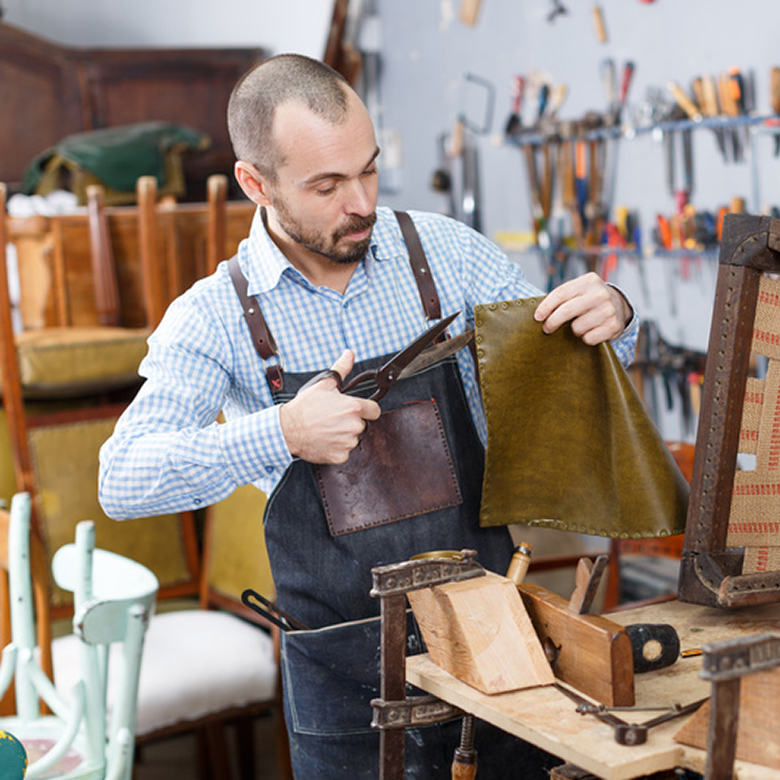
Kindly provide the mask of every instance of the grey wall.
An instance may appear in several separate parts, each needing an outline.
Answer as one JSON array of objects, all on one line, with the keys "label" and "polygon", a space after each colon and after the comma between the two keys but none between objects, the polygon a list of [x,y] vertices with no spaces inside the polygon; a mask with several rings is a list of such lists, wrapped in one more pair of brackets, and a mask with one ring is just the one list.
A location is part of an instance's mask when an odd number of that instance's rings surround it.
[{"label": "grey wall", "polygon": [[134,0],[128,3],[117,0],[3,0],[4,21],[66,45],[94,47],[162,47],[261,46],[273,51],[296,51],[314,56],[322,56],[332,11],[330,0],[180,0]]}]

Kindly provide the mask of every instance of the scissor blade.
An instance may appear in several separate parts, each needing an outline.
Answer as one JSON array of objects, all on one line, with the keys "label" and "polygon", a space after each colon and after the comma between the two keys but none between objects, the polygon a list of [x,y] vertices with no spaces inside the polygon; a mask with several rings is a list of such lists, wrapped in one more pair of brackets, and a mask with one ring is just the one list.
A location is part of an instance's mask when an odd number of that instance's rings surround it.
[{"label": "scissor blade", "polygon": [[377,383],[380,388],[386,391],[400,376],[401,372],[427,347],[442,333],[461,312],[456,312],[441,321],[427,330],[394,356],[377,371]]},{"label": "scissor blade", "polygon": [[471,343],[474,338],[474,330],[472,329],[438,344],[434,345],[427,348],[410,362],[401,372],[398,378],[403,379],[429,367],[456,353]]}]

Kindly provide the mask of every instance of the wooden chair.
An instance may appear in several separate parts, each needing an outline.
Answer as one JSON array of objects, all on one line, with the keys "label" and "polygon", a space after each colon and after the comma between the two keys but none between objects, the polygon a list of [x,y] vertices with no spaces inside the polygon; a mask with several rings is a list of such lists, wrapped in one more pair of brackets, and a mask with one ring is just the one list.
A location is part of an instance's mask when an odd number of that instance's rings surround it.
[{"label": "wooden chair", "polygon": [[[94,525],[86,520],[78,524],[75,543],[61,548],[54,557],[53,574],[60,586],[74,593],[75,613],[71,638],[78,644],[78,671],[67,699],[52,684],[36,659],[35,620],[30,546],[31,516],[29,494],[21,493],[13,497],[10,518],[3,514],[0,529],[5,545],[0,564],[10,575],[12,641],[4,647],[0,672],[0,691],[5,691],[15,677],[16,715],[0,719],[0,728],[15,735],[27,749],[29,763],[26,778],[101,779],[131,780],[133,762],[135,707],[144,637],[159,583],[147,568],[116,554],[95,550]],[[105,679],[107,675],[118,681],[111,716],[107,719]],[[44,700],[54,715],[42,715],[40,701]],[[109,652],[108,647],[117,647],[117,652]]]},{"label": "wooden chair", "polygon": [[[116,312],[117,289],[124,289],[115,279],[111,256],[98,251],[97,225],[107,234],[114,226],[103,221],[98,189],[92,192],[89,212],[50,218],[45,253],[17,252],[22,330],[14,328],[5,251],[7,241],[17,237],[11,220],[6,218],[4,188],[0,198],[0,370],[2,374],[3,408],[10,433],[10,444],[16,489],[31,494],[33,524],[42,541],[47,561],[51,561],[54,551],[71,540],[77,523],[87,516],[94,521],[103,547],[149,566],[160,580],[162,598],[197,593],[198,557],[194,520],[191,513],[118,524],[106,517],[97,501],[98,450],[111,433],[118,415],[141,383],[136,370],[146,350],[147,327],[136,319],[137,326],[100,324],[109,321],[125,322],[122,299]],[[72,608],[70,596],[56,586],[52,593],[53,615],[62,616]],[[51,292],[44,298],[34,295],[42,288]]]},{"label": "wooden chair", "polygon": [[[138,695],[137,745],[141,748],[138,761],[143,762],[144,747],[160,740],[191,732],[197,735],[202,756],[201,777],[229,778],[231,762],[226,726],[235,725],[238,748],[237,763],[241,778],[254,778],[255,753],[251,729],[257,716],[270,714],[276,718],[275,758],[282,778],[292,778],[282,709],[278,657],[273,635],[261,617],[241,602],[241,592],[250,587],[268,598],[273,598],[273,584],[265,548],[262,518],[266,496],[256,489],[247,485],[207,511],[199,607],[195,609],[178,609],[153,616],[148,632]],[[59,644],[54,653],[55,679],[67,683],[74,678],[78,647],[73,642]]]}]

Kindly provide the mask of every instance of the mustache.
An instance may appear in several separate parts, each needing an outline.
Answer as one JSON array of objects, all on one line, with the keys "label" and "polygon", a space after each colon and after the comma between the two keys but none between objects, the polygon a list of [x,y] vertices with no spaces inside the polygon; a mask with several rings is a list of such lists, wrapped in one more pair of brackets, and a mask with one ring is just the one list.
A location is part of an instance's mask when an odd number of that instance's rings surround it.
[{"label": "mustache", "polygon": [[375,212],[364,217],[357,217],[334,233],[333,238],[334,242],[346,236],[372,228],[376,221],[377,217]]}]

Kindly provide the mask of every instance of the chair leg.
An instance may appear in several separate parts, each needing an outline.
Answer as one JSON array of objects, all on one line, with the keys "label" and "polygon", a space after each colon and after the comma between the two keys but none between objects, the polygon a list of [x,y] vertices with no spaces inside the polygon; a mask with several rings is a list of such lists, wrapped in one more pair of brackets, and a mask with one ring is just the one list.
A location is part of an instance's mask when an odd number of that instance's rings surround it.
[{"label": "chair leg", "polygon": [[222,780],[233,775],[227,744],[226,724],[222,722],[208,723],[205,728],[208,751],[208,765],[212,780]]},{"label": "chair leg", "polygon": [[217,780],[212,775],[212,770],[211,765],[207,731],[206,727],[203,726],[196,729],[196,746],[198,773],[199,780]]},{"label": "chair leg", "polygon": [[255,717],[251,716],[246,716],[237,719],[234,723],[236,732],[238,769],[238,777],[242,780],[254,780],[255,772],[255,762],[254,733]]}]

